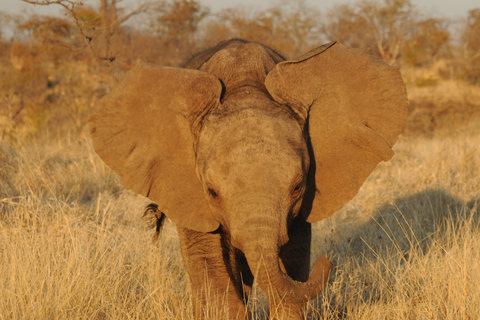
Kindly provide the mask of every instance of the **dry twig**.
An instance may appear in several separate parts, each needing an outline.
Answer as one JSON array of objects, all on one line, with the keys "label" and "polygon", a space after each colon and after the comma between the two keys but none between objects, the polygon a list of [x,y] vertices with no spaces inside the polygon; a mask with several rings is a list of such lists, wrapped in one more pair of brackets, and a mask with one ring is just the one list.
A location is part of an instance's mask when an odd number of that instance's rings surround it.
[{"label": "dry twig", "polygon": [[[84,0],[20,0],[28,4],[45,6],[52,5],[59,5],[63,7],[67,12],[74,20],[77,27],[82,37],[86,47],[88,47],[94,56],[99,59],[105,61],[113,62],[116,58],[114,55],[109,55],[108,53],[104,55],[99,54],[97,50],[92,46],[93,37],[85,33],[84,24],[79,18],[76,13],[77,6],[84,6]],[[113,27],[111,33],[107,36],[109,37],[112,36],[119,25],[135,15],[145,12],[148,8],[148,4],[145,4],[136,9],[122,17],[120,17],[115,21],[111,22],[112,26],[107,26],[107,28]],[[109,42],[109,40],[107,37],[106,41]]]}]

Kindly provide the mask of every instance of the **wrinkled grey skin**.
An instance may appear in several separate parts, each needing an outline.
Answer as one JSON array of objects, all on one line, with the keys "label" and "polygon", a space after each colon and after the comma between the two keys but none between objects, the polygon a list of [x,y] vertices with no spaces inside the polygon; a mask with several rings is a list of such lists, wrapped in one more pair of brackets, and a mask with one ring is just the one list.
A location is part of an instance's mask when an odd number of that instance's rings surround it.
[{"label": "wrinkled grey skin", "polygon": [[[278,269],[278,249],[282,267],[293,280],[306,281],[309,275],[311,227],[299,213],[306,187],[309,164],[309,156],[303,128],[290,109],[272,100],[264,86],[265,76],[274,65],[283,59],[271,50],[260,45],[234,40],[225,44],[210,57],[211,52],[195,57],[186,67],[199,69],[213,74],[221,80],[225,88],[221,106],[206,118],[196,139],[196,159],[197,173],[207,195],[212,214],[221,225],[220,229],[213,233],[203,233],[178,227],[182,252],[196,295],[195,318],[202,318],[202,307],[212,298],[204,294],[206,279],[211,292],[227,293],[230,318],[242,318],[246,313],[245,305],[252,287],[253,275],[262,268],[258,263],[264,257],[268,269]],[[270,293],[269,302],[272,317],[284,319],[301,319],[303,315],[303,303],[291,304],[284,302],[278,306],[279,298]],[[275,287],[280,285],[272,272],[271,285]],[[268,293],[268,287],[261,286]]]}]

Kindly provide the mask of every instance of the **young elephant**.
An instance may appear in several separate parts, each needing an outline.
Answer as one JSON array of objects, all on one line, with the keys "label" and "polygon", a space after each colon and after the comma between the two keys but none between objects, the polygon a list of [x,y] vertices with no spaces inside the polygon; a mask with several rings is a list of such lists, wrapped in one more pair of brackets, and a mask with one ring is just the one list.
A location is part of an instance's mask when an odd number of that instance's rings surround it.
[{"label": "young elephant", "polygon": [[238,319],[248,317],[245,306],[254,278],[269,297],[270,318],[289,319],[303,319],[303,303],[317,296],[327,282],[332,266],[325,257],[319,258],[309,278],[311,230],[310,224],[328,217],[338,210],[357,193],[361,185],[379,162],[388,160],[393,156],[392,147],[401,131],[406,118],[408,104],[402,79],[397,68],[391,67],[372,54],[335,43],[326,44],[292,61],[286,61],[276,52],[260,44],[234,39],[196,56],[181,69],[140,63],[128,73],[122,83],[102,100],[90,119],[92,136],[96,152],[119,175],[124,186],[155,201],[159,207],[177,226],[183,258],[191,280],[195,299],[195,319],[205,318],[205,306],[220,297],[229,308],[220,307],[216,316],[222,319]]}]

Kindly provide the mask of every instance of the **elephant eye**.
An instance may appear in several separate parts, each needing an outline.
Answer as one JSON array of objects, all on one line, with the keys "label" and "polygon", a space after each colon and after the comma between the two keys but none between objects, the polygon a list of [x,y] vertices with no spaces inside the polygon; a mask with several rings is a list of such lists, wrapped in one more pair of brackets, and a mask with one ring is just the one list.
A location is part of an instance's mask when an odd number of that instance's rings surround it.
[{"label": "elephant eye", "polygon": [[295,197],[299,196],[302,191],[303,187],[303,181],[300,181],[302,182],[297,183],[295,187],[294,187],[292,192],[292,196]]},{"label": "elephant eye", "polygon": [[221,199],[220,198],[219,194],[218,193],[218,192],[211,188],[208,188],[208,193],[212,199],[217,200]]}]

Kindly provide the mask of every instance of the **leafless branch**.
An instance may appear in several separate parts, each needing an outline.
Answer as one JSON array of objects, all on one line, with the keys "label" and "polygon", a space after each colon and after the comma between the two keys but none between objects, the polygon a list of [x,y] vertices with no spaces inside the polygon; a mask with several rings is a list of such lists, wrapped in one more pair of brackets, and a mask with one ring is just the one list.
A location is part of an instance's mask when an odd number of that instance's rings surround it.
[{"label": "leafless branch", "polygon": [[74,20],[77,27],[86,45],[90,50],[95,57],[101,60],[106,61],[112,62],[115,60],[115,56],[108,56],[110,57],[100,55],[97,51],[92,45],[93,38],[85,34],[83,26],[80,20],[76,14],[75,10],[77,6],[83,6],[83,0],[74,1],[76,0],[20,0],[28,4],[45,6],[52,5],[59,5],[63,7]]},{"label": "leafless branch", "polygon": [[118,25],[119,25],[125,22],[132,17],[146,12],[150,6],[150,3],[144,3],[139,7],[128,14],[124,16],[119,18]]}]

